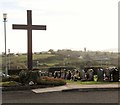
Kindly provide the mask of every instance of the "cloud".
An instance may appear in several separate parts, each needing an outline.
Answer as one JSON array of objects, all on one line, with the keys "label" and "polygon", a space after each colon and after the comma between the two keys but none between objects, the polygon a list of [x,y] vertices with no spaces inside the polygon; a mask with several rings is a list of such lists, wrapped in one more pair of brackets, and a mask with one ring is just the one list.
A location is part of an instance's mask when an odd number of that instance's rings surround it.
[{"label": "cloud", "polygon": [[1,11],[13,10],[18,9],[22,9],[20,5],[18,4],[20,3],[16,1],[18,0],[0,0],[0,5]]}]

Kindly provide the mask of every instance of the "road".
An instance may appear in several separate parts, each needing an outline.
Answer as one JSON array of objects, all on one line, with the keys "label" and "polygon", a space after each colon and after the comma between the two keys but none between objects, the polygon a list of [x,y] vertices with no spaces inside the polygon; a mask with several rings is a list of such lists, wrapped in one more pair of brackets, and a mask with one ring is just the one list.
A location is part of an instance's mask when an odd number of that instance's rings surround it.
[{"label": "road", "polygon": [[2,99],[3,103],[118,103],[118,91],[99,91],[83,92],[78,91],[72,92],[59,92],[43,93],[37,94],[27,90],[28,91],[4,91],[2,94]]}]

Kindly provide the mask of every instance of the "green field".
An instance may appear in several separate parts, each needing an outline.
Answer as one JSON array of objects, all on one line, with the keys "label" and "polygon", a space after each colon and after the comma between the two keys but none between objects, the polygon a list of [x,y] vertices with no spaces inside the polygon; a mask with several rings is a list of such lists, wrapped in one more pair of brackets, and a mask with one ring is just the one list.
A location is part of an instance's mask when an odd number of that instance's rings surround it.
[{"label": "green field", "polygon": [[[23,62],[27,60],[27,55],[21,55],[17,56],[11,56],[10,59],[11,57],[11,62],[14,61],[16,61]],[[56,55],[46,54],[33,54],[33,60],[42,59],[43,59],[54,56]]]},{"label": "green field", "polygon": [[[85,67],[86,65],[95,66],[100,66],[104,67],[113,66],[118,66],[118,55],[117,53],[101,52],[90,52],[90,51],[86,53],[81,51],[62,50],[58,51],[53,52],[55,53],[45,53],[33,54],[33,68],[40,68],[56,66],[72,66],[79,69],[81,67]],[[25,54],[20,54],[16,55],[11,55],[7,57],[8,67],[10,64],[10,69],[23,69],[27,67],[27,55]],[[97,59],[101,57],[102,56],[104,56],[105,59],[106,57],[110,59],[109,61],[105,61],[103,60],[101,64],[101,61],[96,61],[93,59]],[[1,62],[4,68],[5,63],[4,60],[5,62],[5,57],[2,57],[2,59],[0,59],[0,64]],[[82,58],[79,57],[82,56]]]}]

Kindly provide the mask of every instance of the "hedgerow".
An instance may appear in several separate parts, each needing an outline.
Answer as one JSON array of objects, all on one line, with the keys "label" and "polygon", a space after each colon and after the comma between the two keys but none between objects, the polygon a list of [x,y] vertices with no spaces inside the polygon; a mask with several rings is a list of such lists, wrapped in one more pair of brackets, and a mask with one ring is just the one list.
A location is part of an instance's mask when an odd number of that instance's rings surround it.
[{"label": "hedgerow", "polygon": [[44,76],[42,77],[37,80],[37,84],[40,85],[51,85],[56,86],[65,85],[66,83],[66,81],[60,78],[56,78]]}]

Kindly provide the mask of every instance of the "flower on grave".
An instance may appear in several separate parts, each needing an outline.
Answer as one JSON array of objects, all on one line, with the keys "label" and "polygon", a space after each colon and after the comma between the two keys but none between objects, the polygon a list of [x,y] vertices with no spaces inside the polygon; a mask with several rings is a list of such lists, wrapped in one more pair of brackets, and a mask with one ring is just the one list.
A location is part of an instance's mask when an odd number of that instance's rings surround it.
[{"label": "flower on grave", "polygon": [[29,85],[34,85],[34,83],[35,82],[31,81],[30,80]]}]

